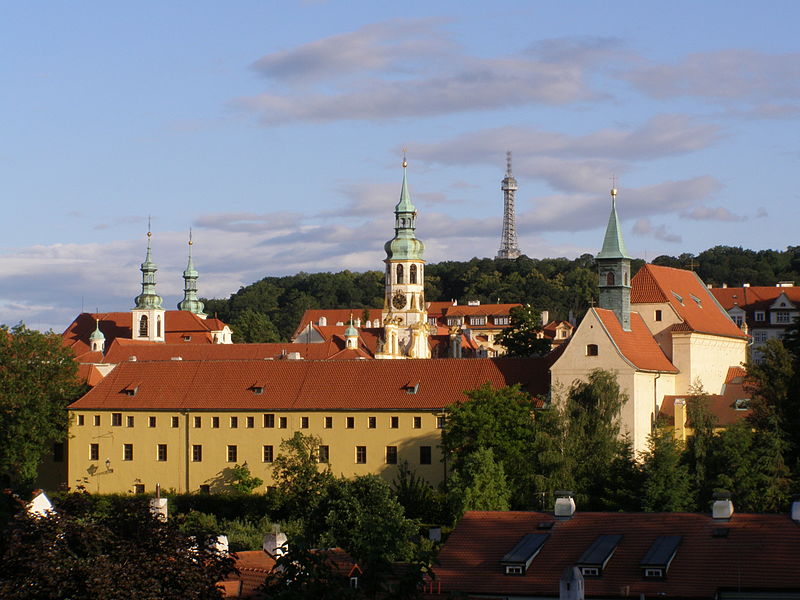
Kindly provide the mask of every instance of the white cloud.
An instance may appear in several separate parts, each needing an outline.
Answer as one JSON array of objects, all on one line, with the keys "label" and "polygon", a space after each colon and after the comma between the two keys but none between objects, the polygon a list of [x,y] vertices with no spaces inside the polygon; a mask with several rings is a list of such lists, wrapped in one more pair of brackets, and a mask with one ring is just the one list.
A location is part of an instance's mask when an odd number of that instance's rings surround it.
[{"label": "white cloud", "polygon": [[650,236],[662,241],[673,243],[677,243],[682,241],[681,236],[669,232],[664,224],[660,225],[654,227],[648,218],[637,219],[632,230],[634,234],[644,236]]},{"label": "white cloud", "polygon": [[709,220],[725,222],[735,222],[748,220],[747,217],[735,214],[726,208],[722,207],[718,207],[714,208],[700,205],[694,207],[690,210],[681,214],[681,217],[694,220]]}]

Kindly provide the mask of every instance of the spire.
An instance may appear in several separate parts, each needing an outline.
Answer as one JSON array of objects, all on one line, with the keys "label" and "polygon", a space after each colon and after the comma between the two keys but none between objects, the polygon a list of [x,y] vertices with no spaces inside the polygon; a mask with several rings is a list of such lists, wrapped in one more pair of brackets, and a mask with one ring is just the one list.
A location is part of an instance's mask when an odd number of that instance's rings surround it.
[{"label": "spire", "polygon": [[503,225],[500,248],[496,257],[498,259],[513,259],[518,258],[521,254],[517,241],[517,237],[515,223],[515,217],[514,198],[515,192],[518,188],[516,179],[512,176],[512,156],[511,151],[507,151],[507,166],[506,177],[502,180],[501,189],[504,193],[504,210]]},{"label": "spire", "polygon": [[193,264],[192,251],[193,242],[192,237],[192,231],[190,228],[189,233],[189,241],[188,262],[186,270],[183,271],[184,287],[184,298],[178,305],[178,309],[196,314],[199,316],[206,316],[203,312],[204,304],[197,298],[197,281],[199,274],[195,269]]},{"label": "spire", "polygon": [[412,203],[407,181],[407,161],[404,154],[403,165],[403,177],[399,202],[395,207],[395,237],[386,243],[384,247],[387,254],[387,260],[395,259],[404,260],[421,260],[425,245],[415,237],[415,229],[416,209]]},{"label": "spire", "polygon": [[96,318],[96,328],[89,338],[90,346],[91,351],[98,351],[103,352],[105,341],[105,337],[99,327],[100,318]]},{"label": "spire", "polygon": [[616,202],[617,189],[612,187],[611,191],[612,205],[608,223],[602,248],[596,258],[632,258],[627,254],[616,210]]},{"label": "spire", "polygon": [[348,327],[345,330],[344,335],[347,339],[347,337],[358,337],[358,330],[354,327],[352,313],[351,313]]},{"label": "spire", "polygon": [[150,230],[150,224],[148,218],[147,248],[146,257],[140,268],[142,273],[142,293],[135,298],[136,305],[135,309],[162,309],[162,298],[155,293],[157,266],[152,262],[151,255],[151,240],[152,234]]}]

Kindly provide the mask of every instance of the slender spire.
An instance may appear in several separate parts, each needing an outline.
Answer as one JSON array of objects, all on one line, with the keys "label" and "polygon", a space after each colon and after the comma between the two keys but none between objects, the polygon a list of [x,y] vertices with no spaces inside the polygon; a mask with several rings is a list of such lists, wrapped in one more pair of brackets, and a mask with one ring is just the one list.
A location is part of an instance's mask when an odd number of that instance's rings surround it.
[{"label": "slender spire", "polygon": [[204,304],[197,298],[197,280],[199,275],[193,264],[192,251],[193,243],[191,227],[189,233],[189,239],[188,262],[186,270],[183,271],[184,287],[184,298],[178,305],[179,310],[190,312],[201,316],[205,316],[204,310]]},{"label": "slender spire", "polygon": [[89,336],[90,341],[98,340],[102,340],[106,339],[99,326],[100,320],[98,317],[96,320],[96,328],[93,333]]},{"label": "slender spire", "polygon": [[151,241],[152,233],[150,229],[150,219],[148,216],[147,249],[145,261],[141,265],[140,269],[142,273],[142,293],[135,298],[136,305],[135,309],[162,309],[162,298],[156,294],[156,276],[157,268],[151,257]]},{"label": "slender spire", "polygon": [[504,193],[504,210],[503,225],[500,248],[496,257],[498,259],[514,259],[520,256],[521,252],[518,246],[515,222],[515,212],[514,201],[515,191],[518,189],[517,182],[512,173],[512,156],[511,151],[507,151],[507,166],[506,177],[502,180],[501,189]]},{"label": "slender spire", "polygon": [[401,190],[400,200],[395,208],[395,213],[412,213],[416,214],[416,210],[411,200],[407,182],[407,164],[405,150],[402,164],[403,170],[403,178]]},{"label": "slender spire", "polygon": [[422,259],[424,248],[423,243],[415,237],[415,229],[416,209],[412,203],[407,181],[407,162],[404,151],[403,168],[403,177],[399,202],[395,207],[395,237],[386,243],[384,247],[387,253],[387,260],[396,259],[404,260],[411,259]]},{"label": "slender spire", "polygon": [[616,198],[618,190],[614,187],[610,191],[612,202],[611,211],[602,248],[596,258],[625,258],[630,259],[631,257],[627,254],[616,209]]}]

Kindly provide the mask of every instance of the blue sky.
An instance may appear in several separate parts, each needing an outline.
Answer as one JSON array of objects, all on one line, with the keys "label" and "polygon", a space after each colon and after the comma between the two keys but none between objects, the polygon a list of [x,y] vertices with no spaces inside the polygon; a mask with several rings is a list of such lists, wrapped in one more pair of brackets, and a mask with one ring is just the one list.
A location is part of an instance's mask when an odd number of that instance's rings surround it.
[{"label": "blue sky", "polygon": [[0,248],[0,321],[62,330],[80,310],[128,311],[140,289],[139,263],[144,259],[148,215],[152,215],[153,257],[159,268],[158,289],[169,308],[180,301],[189,227],[193,227],[201,296],[223,297],[262,277],[303,271],[380,269],[400,187],[402,148],[408,149],[410,191],[419,212],[418,231],[430,262],[496,255],[499,244],[506,149],[513,151],[520,247],[531,257],[574,256],[598,250],[607,216],[612,173],[617,177],[619,211],[628,250],[642,258],[699,251],[720,244],[760,249],[797,245],[800,90],[800,43],[796,34],[800,5],[796,2],[512,2],[243,1],[227,3],[194,0],[182,2],[4,3],[0,31],[3,52],[0,61],[0,192],[7,220]]}]

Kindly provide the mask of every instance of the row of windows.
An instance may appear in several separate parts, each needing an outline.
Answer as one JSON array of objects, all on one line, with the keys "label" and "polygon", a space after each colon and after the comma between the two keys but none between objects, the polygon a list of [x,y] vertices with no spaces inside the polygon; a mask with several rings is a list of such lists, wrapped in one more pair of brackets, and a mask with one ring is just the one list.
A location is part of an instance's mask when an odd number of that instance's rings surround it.
[{"label": "row of windows", "polygon": [[[398,446],[386,446],[384,457],[386,464],[398,464]],[[432,446],[419,446],[419,464],[427,465],[431,464]],[[168,460],[168,444],[156,444],[155,461],[164,462]],[[367,446],[355,446],[355,464],[367,464]],[[262,462],[271,464],[274,460],[274,445],[262,445]],[[318,462],[327,464],[330,459],[330,449],[328,445],[319,445],[317,456]],[[238,463],[238,445],[226,445],[226,460],[230,463]],[[123,444],[123,452],[122,461],[134,461],[134,444]],[[195,443],[192,447],[192,462],[203,462],[203,446]],[[89,460],[98,462],[100,454],[99,443],[90,443],[89,448]]]},{"label": "row of windows", "polygon": [[[488,320],[487,316],[481,315],[479,316],[471,316],[467,318],[470,326],[480,326],[487,325]],[[506,326],[510,324],[510,316],[493,316],[492,321],[494,325],[501,325]],[[464,321],[462,317],[457,317],[447,317],[447,326],[458,326],[462,325]],[[432,325],[436,325],[437,318],[433,317],[429,320]]]},{"label": "row of windows", "polygon": [[[274,414],[263,414],[263,428],[276,428],[276,420],[278,427],[285,430],[288,426],[288,417],[281,416],[276,419]],[[255,417],[248,416],[241,419],[237,416],[229,416],[228,421],[228,427],[234,429],[239,428],[241,422],[245,428],[255,428]],[[121,427],[123,423],[123,413],[111,413],[111,426]],[[389,416],[389,428],[400,428],[400,416]],[[329,429],[334,428],[334,417],[325,415],[323,422],[324,428]],[[356,425],[356,417],[347,416],[344,423],[346,428],[353,429]],[[422,428],[422,416],[413,416],[412,421],[412,427],[416,429]],[[377,417],[371,415],[367,420],[367,428],[377,428]],[[300,419],[300,428],[307,429],[310,423],[309,417],[303,415]],[[211,428],[220,428],[220,416],[211,416]],[[193,428],[202,428],[202,417],[196,415],[193,419]],[[157,425],[157,416],[148,416],[148,426],[154,429]],[[180,424],[179,416],[171,416],[171,428],[178,428]],[[134,427],[135,419],[130,415],[125,418],[126,427]],[[444,428],[444,417],[440,416],[435,419],[437,428]],[[77,424],[82,427],[85,423],[85,415],[77,415]],[[100,426],[100,415],[93,415],[93,425]]]}]

